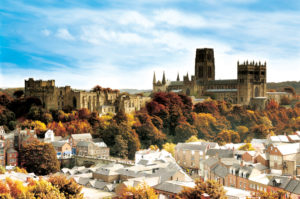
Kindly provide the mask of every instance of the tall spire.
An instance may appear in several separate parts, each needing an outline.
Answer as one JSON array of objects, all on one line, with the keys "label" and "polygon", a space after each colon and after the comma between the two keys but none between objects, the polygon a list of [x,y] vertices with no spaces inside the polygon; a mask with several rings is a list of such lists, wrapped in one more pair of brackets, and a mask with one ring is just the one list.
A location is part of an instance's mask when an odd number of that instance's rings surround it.
[{"label": "tall spire", "polygon": [[177,76],[177,81],[180,81],[179,72]]},{"label": "tall spire", "polygon": [[186,76],[188,81],[189,81],[189,76],[188,71]]},{"label": "tall spire", "polygon": [[157,83],[156,82],[156,76],[154,71],[153,80],[153,84]]},{"label": "tall spire", "polygon": [[164,71],[163,74],[162,83],[163,85],[166,84],[165,73]]}]

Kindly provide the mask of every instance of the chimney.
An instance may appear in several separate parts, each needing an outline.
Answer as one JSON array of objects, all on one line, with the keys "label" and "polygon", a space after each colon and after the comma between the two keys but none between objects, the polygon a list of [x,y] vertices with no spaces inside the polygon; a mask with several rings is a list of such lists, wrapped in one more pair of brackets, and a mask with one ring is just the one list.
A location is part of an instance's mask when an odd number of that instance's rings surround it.
[{"label": "chimney", "polygon": [[242,159],[240,162],[240,166],[244,166],[244,161]]}]

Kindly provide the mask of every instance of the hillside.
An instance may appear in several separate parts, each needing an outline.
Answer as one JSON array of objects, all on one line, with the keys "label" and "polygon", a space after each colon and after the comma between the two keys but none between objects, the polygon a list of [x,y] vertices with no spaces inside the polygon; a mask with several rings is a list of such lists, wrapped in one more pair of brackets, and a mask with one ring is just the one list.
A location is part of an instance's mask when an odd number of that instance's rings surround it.
[{"label": "hillside", "polygon": [[275,83],[273,82],[267,83],[267,86],[268,90],[273,89],[275,89],[277,91],[281,91],[284,89],[282,88],[289,87],[293,87],[298,95],[299,93],[300,95],[300,81],[296,82],[298,81],[287,81],[285,82],[281,82]]}]

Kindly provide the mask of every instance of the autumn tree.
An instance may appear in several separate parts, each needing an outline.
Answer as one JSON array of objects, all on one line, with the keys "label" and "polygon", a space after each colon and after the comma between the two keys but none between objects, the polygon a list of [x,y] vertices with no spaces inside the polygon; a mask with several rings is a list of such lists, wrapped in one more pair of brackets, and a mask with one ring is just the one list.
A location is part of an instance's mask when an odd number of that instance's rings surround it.
[{"label": "autumn tree", "polygon": [[123,191],[122,195],[121,197],[125,199],[127,198],[140,199],[158,199],[158,194],[156,194],[155,190],[151,187],[145,183],[143,183],[135,187],[129,187]]},{"label": "autumn tree", "polygon": [[240,142],[240,138],[239,134],[235,131],[231,130],[222,130],[217,136],[215,139],[218,143],[222,145],[228,143],[238,143]]},{"label": "autumn tree", "polygon": [[197,199],[202,197],[200,196],[204,193],[208,194],[209,195],[211,199],[226,199],[225,192],[224,188],[220,184],[215,181],[211,181],[209,180],[205,182],[203,182],[199,180],[195,181],[196,185],[194,188],[184,188],[179,194],[179,198],[182,199]]},{"label": "autumn tree", "polygon": [[38,175],[46,175],[50,173],[54,173],[58,171],[60,167],[59,163],[57,159],[55,150],[52,144],[48,143],[42,143],[38,141],[37,141],[26,145],[22,147],[19,154],[20,154],[19,161],[21,166],[25,168],[28,172],[33,172]]},{"label": "autumn tree", "polygon": [[24,95],[24,91],[22,90],[17,90],[15,91],[14,91],[13,95],[15,98],[19,98],[23,96]]},{"label": "autumn tree", "polygon": [[49,177],[48,181],[62,193],[63,193],[66,198],[70,198],[83,199],[83,194],[81,193],[82,187],[83,186],[78,185],[73,178],[68,179],[66,176],[60,175],[53,175]]},{"label": "autumn tree", "polygon": [[273,99],[271,99],[267,104],[266,109],[269,110],[275,110],[279,108],[279,104]]},{"label": "autumn tree", "polygon": [[255,149],[252,145],[251,143],[247,143],[243,145],[238,148],[238,150],[247,151],[255,151]]},{"label": "autumn tree", "polygon": [[169,142],[165,143],[162,147],[165,151],[169,152],[174,158],[175,156],[175,149],[176,145],[173,143],[167,143]]},{"label": "autumn tree", "polygon": [[197,131],[195,127],[186,122],[182,122],[184,123],[181,123],[176,127],[175,132],[175,141],[178,142],[183,142],[190,138],[192,136],[193,136],[197,135]]}]

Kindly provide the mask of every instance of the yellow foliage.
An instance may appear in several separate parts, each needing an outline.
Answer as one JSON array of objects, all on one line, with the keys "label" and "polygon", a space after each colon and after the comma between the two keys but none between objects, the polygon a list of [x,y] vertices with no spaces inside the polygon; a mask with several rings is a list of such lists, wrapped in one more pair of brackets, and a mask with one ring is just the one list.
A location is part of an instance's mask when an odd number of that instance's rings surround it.
[{"label": "yellow foliage", "polygon": [[166,143],[163,145],[163,149],[171,154],[172,154],[173,158],[175,155],[175,149],[176,145],[173,143]]},{"label": "yellow foliage", "polygon": [[133,196],[133,198],[141,198],[154,199],[158,199],[158,196],[153,188],[149,186],[144,182],[136,187],[128,187],[122,195],[122,198],[126,198],[130,196]]},{"label": "yellow foliage", "polygon": [[160,148],[156,145],[151,145],[150,144],[149,149],[154,150],[158,150]]},{"label": "yellow foliage", "polygon": [[255,151],[255,148],[253,147],[251,143],[246,143],[246,144],[241,146],[241,147],[238,148],[238,150],[247,151]]},{"label": "yellow foliage", "polygon": [[191,136],[188,140],[184,141],[187,143],[192,142],[206,142],[206,141],[202,139],[198,139],[197,136],[193,135],[195,136]]},{"label": "yellow foliage", "polygon": [[205,127],[203,128],[208,127],[209,127],[210,124],[214,124],[216,123],[216,119],[212,114],[208,113],[197,113],[199,114],[193,113],[194,123],[194,125],[198,128]]},{"label": "yellow foliage", "polygon": [[254,111],[250,110],[248,110],[246,111],[250,114],[254,114]]},{"label": "yellow foliage", "polygon": [[27,174],[27,173],[26,169],[17,167],[16,168],[15,166],[14,171],[18,173],[23,173]]}]

